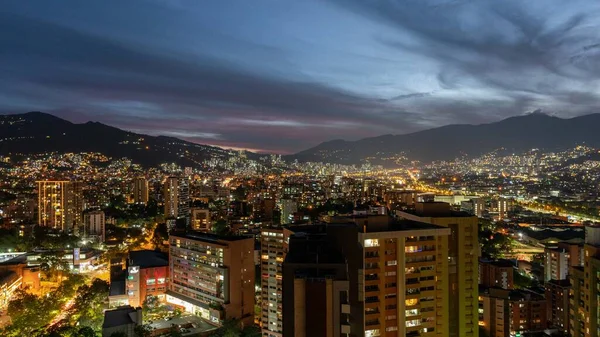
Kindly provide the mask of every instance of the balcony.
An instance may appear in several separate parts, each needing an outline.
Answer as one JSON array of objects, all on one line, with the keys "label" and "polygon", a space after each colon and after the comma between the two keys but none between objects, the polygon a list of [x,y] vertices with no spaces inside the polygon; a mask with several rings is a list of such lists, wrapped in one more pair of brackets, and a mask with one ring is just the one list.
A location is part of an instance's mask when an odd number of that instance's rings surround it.
[{"label": "balcony", "polygon": [[342,324],[341,327],[341,333],[344,334],[350,334],[351,332],[350,325],[346,324]]}]

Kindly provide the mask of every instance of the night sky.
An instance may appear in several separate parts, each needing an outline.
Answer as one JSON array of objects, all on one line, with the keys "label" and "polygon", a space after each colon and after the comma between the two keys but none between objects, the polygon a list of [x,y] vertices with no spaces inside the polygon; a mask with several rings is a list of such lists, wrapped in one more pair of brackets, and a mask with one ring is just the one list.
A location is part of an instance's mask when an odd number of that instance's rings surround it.
[{"label": "night sky", "polygon": [[167,135],[205,144],[282,153],[296,152],[330,139],[355,139],[386,134],[399,134],[448,124],[489,122],[539,109],[563,117],[598,112],[600,97],[600,1],[538,0],[495,1],[353,0],[348,1],[304,0],[153,0],[71,0],[3,0],[0,10],[0,113],[21,113],[33,110],[48,112],[75,122],[98,121],[135,132]]}]

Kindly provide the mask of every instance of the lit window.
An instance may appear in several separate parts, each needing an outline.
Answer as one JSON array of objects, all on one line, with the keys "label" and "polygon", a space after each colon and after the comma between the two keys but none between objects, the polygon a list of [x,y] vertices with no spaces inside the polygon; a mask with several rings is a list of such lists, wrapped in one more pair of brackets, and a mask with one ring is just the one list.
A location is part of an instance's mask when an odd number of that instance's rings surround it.
[{"label": "lit window", "polygon": [[364,243],[364,247],[378,247],[379,245],[378,239],[365,239]]}]

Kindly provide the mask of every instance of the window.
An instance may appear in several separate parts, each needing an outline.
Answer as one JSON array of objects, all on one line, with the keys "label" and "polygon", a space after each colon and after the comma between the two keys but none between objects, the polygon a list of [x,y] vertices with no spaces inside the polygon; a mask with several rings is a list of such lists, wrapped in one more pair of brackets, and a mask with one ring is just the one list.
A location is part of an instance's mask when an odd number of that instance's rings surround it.
[{"label": "window", "polygon": [[149,285],[154,285],[156,281],[156,280],[152,278],[153,279],[147,279],[146,284]]},{"label": "window", "polygon": [[418,303],[418,299],[406,299],[405,301],[405,305],[408,306],[412,306],[417,304]]},{"label": "window", "polygon": [[364,247],[379,247],[379,243],[378,239],[365,239],[364,243]]},{"label": "window", "polygon": [[365,337],[373,337],[380,336],[380,332],[379,329],[374,329],[370,330],[366,330],[365,333]]},{"label": "window", "polygon": [[407,317],[411,316],[415,316],[419,314],[419,309],[408,309],[410,310],[405,310],[405,316]]},{"label": "window", "polygon": [[419,326],[421,323],[419,319],[414,319],[416,320],[410,320],[406,321],[406,327],[412,327]]}]

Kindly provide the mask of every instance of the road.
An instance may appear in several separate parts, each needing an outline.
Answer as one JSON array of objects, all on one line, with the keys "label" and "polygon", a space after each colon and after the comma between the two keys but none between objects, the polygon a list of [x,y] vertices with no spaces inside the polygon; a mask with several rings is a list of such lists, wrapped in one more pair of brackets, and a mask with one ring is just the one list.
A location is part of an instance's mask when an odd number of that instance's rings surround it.
[{"label": "road", "polygon": [[[563,211],[558,211],[558,215],[564,217],[571,217],[575,219],[577,220],[575,221],[598,221],[598,218],[594,218],[583,216],[577,215]],[[527,210],[547,214],[556,214],[556,212],[552,211],[542,208],[532,206],[529,204],[524,203],[520,203],[521,206]]]}]

